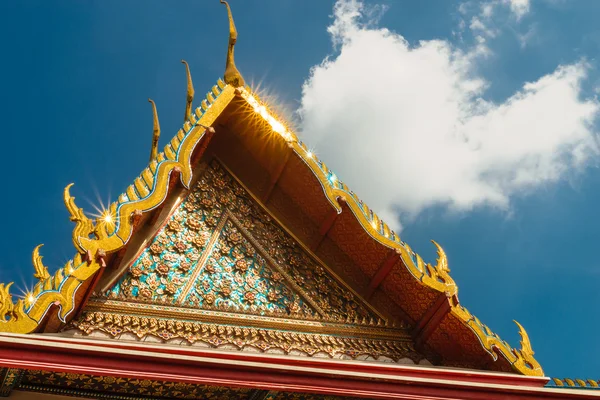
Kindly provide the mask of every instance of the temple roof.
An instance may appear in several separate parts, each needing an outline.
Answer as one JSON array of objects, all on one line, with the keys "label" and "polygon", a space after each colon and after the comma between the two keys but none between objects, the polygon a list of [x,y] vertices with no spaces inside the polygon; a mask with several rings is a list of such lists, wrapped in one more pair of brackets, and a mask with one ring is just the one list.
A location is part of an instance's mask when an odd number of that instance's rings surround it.
[{"label": "temple roof", "polygon": [[[425,299],[422,305],[407,304],[405,311],[414,322],[422,324],[416,330],[433,329],[428,338],[438,350],[446,345],[442,332],[436,336],[435,328],[427,327],[427,323],[437,315],[446,303],[447,312],[441,312],[441,323],[458,334],[471,334],[474,342],[490,355],[493,362],[499,355],[517,371],[524,374],[542,375],[541,368],[535,360],[526,331],[518,324],[523,341],[521,350],[513,349],[458,302],[457,286],[449,274],[448,261],[442,248],[436,243],[439,257],[435,265],[426,263],[331,171],[308,148],[268,107],[249,87],[234,87],[219,80],[182,128],[115,202],[111,204],[105,216],[94,221],[90,220],[75,203],[68,186],[65,190],[64,199],[72,220],[76,225],[73,231],[73,242],[77,250],[76,256],[52,276],[42,277],[31,294],[13,306],[8,302],[3,303],[5,314],[10,316],[0,329],[4,331],[21,333],[37,331],[51,308],[59,321],[65,322],[84,300],[84,294],[102,272],[103,266],[121,257],[144,218],[164,203],[177,183],[188,189],[193,179],[194,162],[200,156],[199,151],[212,135],[213,130],[209,129],[226,111],[247,125],[249,119],[254,119],[253,124],[260,127],[263,135],[266,127],[274,133],[269,139],[283,145],[301,162],[302,167],[316,179],[335,216],[342,215],[346,218],[351,215],[354,223],[365,233],[359,241],[371,241],[375,254],[379,251],[388,262],[377,262],[368,273],[371,277],[369,293],[381,286],[388,295],[401,303],[411,303],[399,290],[402,284],[405,292],[411,292],[416,284]],[[396,262],[402,265],[404,271],[389,273]],[[261,139],[257,132],[256,139],[247,136],[249,141]],[[394,276],[401,281],[393,283]]]},{"label": "temple roof", "polygon": [[[450,275],[446,253],[435,241],[438,257],[435,264],[425,262],[334,173],[310,149],[292,130],[250,87],[246,86],[233,61],[233,48],[237,35],[229,9],[230,37],[225,81],[219,79],[193,113],[186,110],[186,119],[182,127],[159,154],[153,152],[149,164],[127,189],[110,206],[102,217],[92,220],[76,204],[69,184],[64,192],[64,201],[75,227],[71,236],[77,253],[66,265],[51,276],[41,261],[38,247],[34,252],[33,261],[38,281],[32,292],[13,304],[8,285],[0,285],[0,332],[20,333],[55,332],[81,312],[92,293],[123,274],[123,267],[146,241],[145,227],[158,219],[179,203],[197,179],[196,168],[209,147],[220,155],[227,166],[267,208],[272,209],[297,238],[329,265],[340,259],[353,268],[338,268],[337,275],[369,302],[389,318],[409,323],[415,343],[437,354],[451,366],[496,370],[534,376],[543,376],[542,366],[536,361],[526,330],[516,321],[521,337],[520,348],[513,348],[474,316],[458,301],[458,287]],[[557,386],[572,386],[568,381],[554,380]],[[285,200],[294,206],[293,212],[285,208]],[[159,133],[158,120],[155,114],[155,132]],[[581,386],[594,386],[592,382],[577,383]]]}]

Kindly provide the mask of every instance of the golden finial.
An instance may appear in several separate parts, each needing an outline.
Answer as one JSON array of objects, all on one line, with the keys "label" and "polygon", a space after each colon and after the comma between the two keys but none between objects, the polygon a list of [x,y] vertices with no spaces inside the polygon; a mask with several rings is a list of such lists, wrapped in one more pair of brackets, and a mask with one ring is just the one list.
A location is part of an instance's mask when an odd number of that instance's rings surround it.
[{"label": "golden finial", "polygon": [[226,63],[226,68],[224,76],[224,80],[227,84],[231,85],[236,88],[244,86],[245,84],[244,80],[240,73],[237,69],[234,62],[234,46],[237,40],[237,33],[229,4],[224,0],[220,0],[220,3],[225,4],[228,13],[230,33],[229,31],[229,39],[227,56]]},{"label": "golden finial", "polygon": [[160,126],[158,118],[157,111],[155,103],[152,99],[148,99],[152,106],[153,112],[153,134],[151,151],[150,158],[150,162],[157,157],[158,149],[158,143],[160,135]]},{"label": "golden finial", "polygon": [[64,203],[70,215],[70,220],[76,224],[72,234],[73,242],[80,252],[85,253],[86,249],[83,248],[80,243],[80,238],[88,238],[95,231],[95,227],[92,221],[87,217],[83,211],[83,209],[76,206],[74,197],[70,195],[70,189],[73,185],[73,182],[65,187],[63,194]]},{"label": "golden finial", "polygon": [[441,272],[446,272],[446,273],[450,272],[448,265],[447,257],[445,252],[441,246],[436,242],[436,241],[432,240],[430,241],[435,245],[437,249],[437,253],[438,257],[436,265],[436,269]]},{"label": "golden finial", "polygon": [[32,255],[32,261],[34,268],[35,272],[34,277],[40,280],[40,281],[48,279],[50,276],[47,267],[43,266],[42,257],[39,253],[39,249],[44,245],[41,244],[34,248]]},{"label": "golden finial", "polygon": [[525,373],[526,375],[543,376],[544,374],[540,364],[534,357],[534,354],[529,337],[522,325],[516,321],[513,322],[518,326],[521,339],[520,343],[521,347],[520,349],[513,349],[513,353],[518,357],[513,364],[518,370]]},{"label": "golden finial", "polygon": [[12,300],[12,296],[10,295],[9,290],[13,282],[6,285],[0,283],[0,321],[6,321],[6,315],[12,313],[14,306]]},{"label": "golden finial", "polygon": [[186,69],[187,77],[187,89],[186,106],[184,118],[184,123],[191,119],[192,105],[195,93],[193,85],[189,65],[184,59],[180,61],[185,65]]},{"label": "golden finial", "polygon": [[527,333],[521,324],[515,320],[512,321],[517,325],[519,329],[519,333],[521,337],[521,342],[520,340],[521,347],[520,351],[525,357],[526,358],[531,357],[535,354],[534,353],[533,349],[532,349],[529,337]]}]

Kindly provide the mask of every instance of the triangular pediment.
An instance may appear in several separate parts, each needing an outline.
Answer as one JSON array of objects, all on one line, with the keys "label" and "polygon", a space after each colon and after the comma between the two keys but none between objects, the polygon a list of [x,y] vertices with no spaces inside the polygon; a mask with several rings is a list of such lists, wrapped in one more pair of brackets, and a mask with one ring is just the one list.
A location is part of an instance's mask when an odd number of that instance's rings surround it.
[{"label": "triangular pediment", "polygon": [[164,220],[148,244],[142,247],[123,275],[107,290],[92,296],[82,313],[66,330],[74,328],[89,335],[97,331],[119,339],[125,334],[140,340],[150,336],[163,340],[183,339],[191,344],[198,343],[216,347],[231,346],[239,350],[249,348],[262,351],[280,351],[302,355],[327,354],[332,357],[367,357],[393,360],[410,359],[417,363],[425,357],[414,350],[410,335],[404,326],[391,325],[279,223],[222,164],[215,160],[201,166],[198,179],[186,196]]},{"label": "triangular pediment", "polygon": [[188,195],[168,218],[155,236],[141,252],[118,282],[102,296],[109,299],[213,310],[223,310],[263,315],[279,315],[328,320],[371,321],[380,318],[367,304],[341,282],[280,225],[216,159],[206,166],[200,178]]}]

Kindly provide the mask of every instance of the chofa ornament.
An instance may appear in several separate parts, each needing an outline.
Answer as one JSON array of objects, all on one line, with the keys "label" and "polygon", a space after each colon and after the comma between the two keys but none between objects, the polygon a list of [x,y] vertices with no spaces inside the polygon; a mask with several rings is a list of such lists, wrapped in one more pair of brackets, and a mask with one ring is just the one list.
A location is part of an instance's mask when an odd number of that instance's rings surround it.
[{"label": "chofa ornament", "polygon": [[[438,257],[436,265],[427,264],[415,253],[382,221],[302,143],[268,109],[249,88],[245,88],[243,78],[235,66],[233,53],[238,36],[228,3],[220,1],[226,5],[229,21],[229,38],[224,82],[220,79],[193,113],[190,108],[193,89],[190,96],[191,77],[187,63],[188,83],[184,125],[161,152],[153,151],[150,163],[120,197],[108,208],[106,218],[93,221],[76,205],[68,184],[64,192],[65,205],[75,226],[71,235],[77,252],[74,258],[51,277],[39,256],[39,247],[34,251],[33,262],[38,282],[30,293],[14,305],[9,291],[11,284],[0,285],[0,331],[27,333],[34,331],[52,304],[61,305],[57,316],[63,321],[75,307],[74,300],[77,289],[100,270],[102,257],[116,252],[125,246],[134,232],[132,216],[136,211],[143,213],[158,207],[167,197],[172,179],[177,179],[185,188],[189,188],[192,181],[192,154],[202,147],[202,140],[215,132],[211,125],[236,96],[245,100],[281,137],[292,151],[302,159],[320,183],[332,206],[340,213],[342,208],[338,199],[343,198],[365,231],[376,241],[401,253],[403,263],[417,281],[428,288],[455,298],[458,288],[450,276],[446,254],[436,242]],[[542,371],[534,357],[530,342],[523,328],[519,325],[522,338],[520,351],[509,346],[458,303],[457,297],[451,308],[451,313],[472,330],[487,351],[494,357],[498,353],[503,355],[518,372],[528,375],[543,375]],[[163,288],[167,294],[174,292],[173,287]],[[248,295],[246,301],[255,301]],[[223,286],[223,294],[229,290]]]}]

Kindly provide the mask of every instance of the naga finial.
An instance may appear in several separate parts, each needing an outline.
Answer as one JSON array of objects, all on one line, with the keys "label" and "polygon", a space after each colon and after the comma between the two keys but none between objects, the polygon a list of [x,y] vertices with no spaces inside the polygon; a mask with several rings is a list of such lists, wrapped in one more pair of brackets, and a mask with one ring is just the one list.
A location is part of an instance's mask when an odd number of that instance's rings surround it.
[{"label": "naga finial", "polygon": [[512,364],[519,370],[529,375],[542,376],[544,375],[542,368],[538,361],[534,358],[534,354],[528,334],[520,323],[515,320],[512,321],[518,326],[521,339],[520,343],[521,347],[520,349],[513,349],[513,353],[517,356],[517,360]]},{"label": "naga finial", "polygon": [[70,220],[76,224],[72,234],[73,243],[81,253],[85,253],[87,251],[82,246],[80,242],[80,237],[88,238],[95,231],[95,227],[92,221],[88,218],[86,216],[82,209],[76,206],[74,197],[70,195],[70,189],[73,185],[73,182],[65,187],[63,195],[63,199],[66,207],[70,215]]},{"label": "naga finial", "polygon": [[192,105],[195,93],[193,85],[189,65],[184,59],[180,61],[185,65],[186,69],[187,79],[187,88],[186,105],[184,119],[184,123],[191,119]]},{"label": "naga finial", "polygon": [[227,56],[226,63],[226,68],[224,78],[225,83],[230,85],[236,88],[244,86],[245,84],[244,80],[240,73],[237,69],[234,62],[234,46],[237,40],[237,33],[229,4],[224,0],[220,0],[220,3],[225,4],[228,13],[229,25],[229,39]]},{"label": "naga finial", "polygon": [[437,260],[436,269],[441,272],[449,273],[450,271],[449,266],[448,268],[448,263],[446,254],[442,247],[436,242],[436,241],[432,240],[430,241],[436,246],[437,250],[438,259]]},{"label": "naga finial", "polygon": [[527,333],[521,324],[515,320],[512,321],[518,326],[521,339],[520,343],[521,347],[520,352],[525,356],[533,356],[534,354],[529,337]]},{"label": "naga finial", "polygon": [[12,313],[14,306],[12,300],[12,296],[10,295],[9,290],[13,282],[12,282],[5,285],[0,283],[0,321],[6,321],[6,315]]},{"label": "naga finial", "polygon": [[46,266],[45,267],[42,261],[43,257],[39,254],[39,250],[43,245],[42,243],[34,248],[32,255],[32,261],[34,268],[35,272],[34,277],[41,281],[48,279],[50,275]]},{"label": "naga finial", "polygon": [[158,151],[158,143],[160,135],[160,126],[156,107],[155,103],[152,99],[148,99],[152,106],[153,112],[153,134],[151,150],[150,157],[150,162],[157,157]]}]

